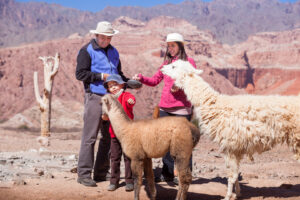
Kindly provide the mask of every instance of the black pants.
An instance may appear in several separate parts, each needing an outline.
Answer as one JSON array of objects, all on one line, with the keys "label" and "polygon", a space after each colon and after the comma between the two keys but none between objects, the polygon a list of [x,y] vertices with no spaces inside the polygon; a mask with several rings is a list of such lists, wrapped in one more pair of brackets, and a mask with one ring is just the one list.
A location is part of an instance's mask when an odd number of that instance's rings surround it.
[{"label": "black pants", "polygon": [[[84,178],[90,178],[94,167],[94,178],[101,177],[105,177],[109,169],[110,165],[109,159],[110,141],[109,126],[109,122],[101,120],[102,110],[102,105],[100,105],[101,100],[102,96],[95,94],[89,93],[85,93],[84,106],[84,125],[82,134],[81,143],[78,162],[78,176]],[[94,148],[97,138],[99,130],[101,130],[101,136],[96,157],[95,164],[94,163]]]},{"label": "black pants", "polygon": [[111,152],[110,156],[111,162],[111,176],[110,183],[113,184],[118,184],[120,179],[120,166],[122,154],[123,154],[125,166],[125,180],[126,184],[130,183],[133,184],[133,181],[131,167],[131,161],[122,151],[121,145],[117,138],[111,138],[111,148],[110,146]]},{"label": "black pants", "polygon": [[[170,154],[170,152],[166,152],[168,153],[163,157],[162,161],[163,161],[162,175],[167,179],[174,178],[174,161]],[[190,122],[192,115],[179,115],[173,114],[160,110],[159,116],[162,117],[169,116],[173,116],[184,117],[188,119]],[[192,157],[191,155],[190,164],[190,168],[192,171]]]}]

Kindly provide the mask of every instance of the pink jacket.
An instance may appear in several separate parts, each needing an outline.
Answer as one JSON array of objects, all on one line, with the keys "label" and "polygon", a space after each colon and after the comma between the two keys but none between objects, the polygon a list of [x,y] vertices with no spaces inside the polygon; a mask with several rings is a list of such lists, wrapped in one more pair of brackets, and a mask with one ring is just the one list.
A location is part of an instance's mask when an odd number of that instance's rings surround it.
[{"label": "pink jacket", "polygon": [[[174,83],[173,79],[172,79],[168,76],[163,74],[160,70],[165,64],[164,62],[159,68],[157,72],[150,78],[151,77],[146,77],[141,74],[138,75],[140,79],[140,81],[144,84],[152,87],[158,85],[163,79],[164,81],[164,85],[161,96],[159,107],[165,108],[182,107],[191,107],[191,103],[187,100],[186,96],[183,90],[180,90],[176,92],[172,93],[171,89]],[[195,62],[192,58],[188,58],[188,61],[196,68]],[[176,61],[178,59],[174,59],[172,62]]]}]

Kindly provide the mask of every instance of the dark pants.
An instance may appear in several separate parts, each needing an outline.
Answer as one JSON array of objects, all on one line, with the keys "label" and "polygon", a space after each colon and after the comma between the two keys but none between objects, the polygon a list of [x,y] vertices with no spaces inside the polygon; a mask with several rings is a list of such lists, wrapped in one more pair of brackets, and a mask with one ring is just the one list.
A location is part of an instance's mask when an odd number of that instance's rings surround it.
[{"label": "dark pants", "polygon": [[[111,176],[110,183],[113,184],[118,184],[120,179],[120,165],[122,154],[122,150],[121,145],[117,138],[111,138],[111,147],[110,145],[111,153],[110,157],[111,161]],[[124,158],[125,168],[125,180],[126,184],[130,183],[133,184],[132,174],[131,167],[131,160],[124,154],[123,153]]]},{"label": "dark pants", "polygon": [[[102,96],[95,94],[89,93],[85,93],[84,106],[84,117],[83,115],[84,124],[81,141],[78,164],[78,176],[84,178],[90,178],[94,167],[94,178],[101,177],[105,177],[109,169],[110,164],[109,161],[110,139],[109,128],[109,122],[101,120],[102,110],[102,105],[100,105],[101,100]],[[97,138],[100,129],[102,137],[100,138],[96,159],[94,166],[94,148]]]},{"label": "dark pants", "polygon": [[[168,153],[163,157],[162,161],[163,161],[162,175],[166,178],[173,178],[174,176],[174,161],[170,154],[170,152],[166,152]],[[190,122],[192,115],[177,115],[173,114],[160,110],[159,116],[162,117],[169,116],[173,116],[184,117],[188,119]],[[191,155],[190,162],[190,168],[192,171],[192,157]]]}]

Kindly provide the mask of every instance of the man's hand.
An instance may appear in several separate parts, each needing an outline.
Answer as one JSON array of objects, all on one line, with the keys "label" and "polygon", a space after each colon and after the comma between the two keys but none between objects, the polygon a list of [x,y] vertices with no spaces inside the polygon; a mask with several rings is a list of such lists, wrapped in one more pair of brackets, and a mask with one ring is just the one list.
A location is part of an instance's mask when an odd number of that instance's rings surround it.
[{"label": "man's hand", "polygon": [[102,73],[103,75],[103,81],[106,81],[107,77],[111,74]]}]

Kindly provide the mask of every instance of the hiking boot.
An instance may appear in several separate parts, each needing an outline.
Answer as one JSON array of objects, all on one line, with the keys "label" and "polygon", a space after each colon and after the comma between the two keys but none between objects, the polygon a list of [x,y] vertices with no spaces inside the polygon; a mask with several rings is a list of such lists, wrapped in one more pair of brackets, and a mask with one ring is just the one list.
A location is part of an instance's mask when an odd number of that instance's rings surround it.
[{"label": "hiking boot", "polygon": [[90,178],[86,178],[78,177],[77,180],[77,182],[85,186],[90,187],[97,187],[97,185],[95,181]]},{"label": "hiking boot", "polygon": [[154,180],[156,183],[161,182],[172,182],[173,180],[173,178],[161,175],[159,177],[155,177],[155,180]]},{"label": "hiking boot", "polygon": [[161,176],[157,177],[155,177],[154,182],[158,183],[164,181],[162,180],[163,178],[162,174]]},{"label": "hiking boot", "polygon": [[109,191],[115,191],[118,187],[118,185],[116,184],[110,184],[107,189]]},{"label": "hiking boot", "polygon": [[176,185],[180,184],[179,183],[178,177],[174,177],[173,179],[173,183]]},{"label": "hiking boot", "polygon": [[128,183],[127,185],[126,183],[125,190],[127,192],[129,192],[134,190],[134,185],[132,183]]}]

